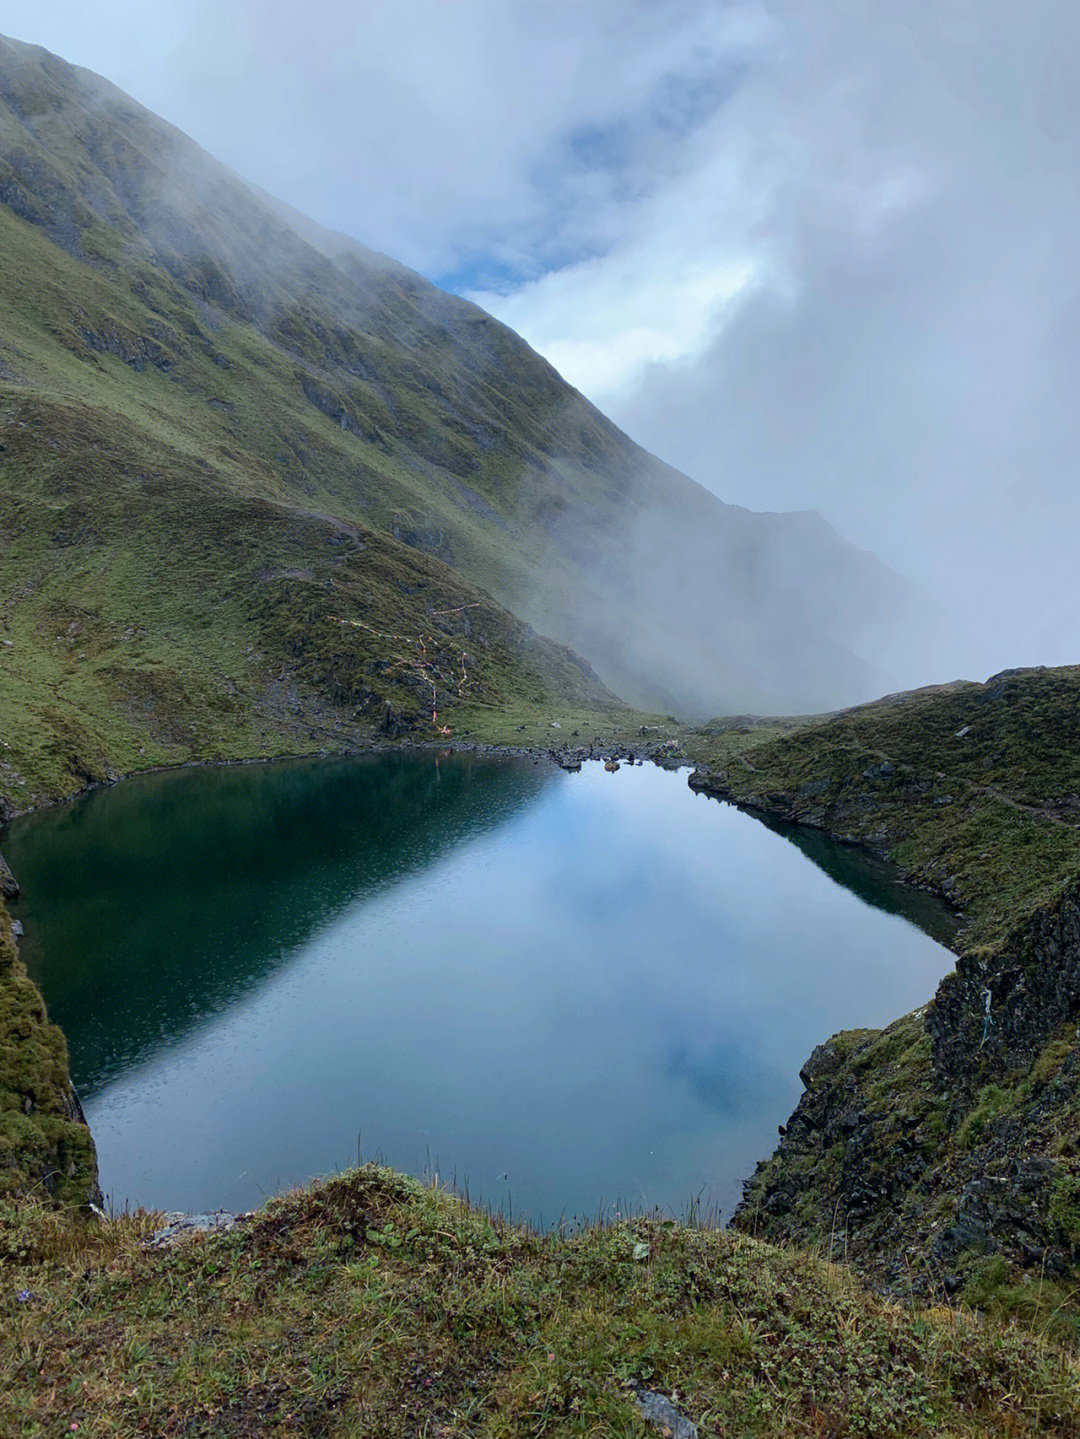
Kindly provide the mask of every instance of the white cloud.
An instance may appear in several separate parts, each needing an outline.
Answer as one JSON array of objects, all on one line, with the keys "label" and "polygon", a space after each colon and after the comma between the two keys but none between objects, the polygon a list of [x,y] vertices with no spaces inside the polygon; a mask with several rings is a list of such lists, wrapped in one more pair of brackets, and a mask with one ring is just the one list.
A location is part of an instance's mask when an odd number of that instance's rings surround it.
[{"label": "white cloud", "polygon": [[[781,31],[726,102],[684,144],[685,164],[632,213],[603,255],[571,265],[490,303],[641,442],[729,499],[758,508],[816,508],[944,600],[959,643],[931,657],[932,636],[908,660],[913,681],[1016,664],[1080,660],[1080,585],[1074,560],[1079,521],[1080,282],[1074,273],[1080,219],[1080,11],[1046,2],[1019,11],[1005,4],[804,6],[773,6]],[[696,305],[684,276],[711,272],[741,278],[722,303]]]},{"label": "white cloud", "polygon": [[[710,105],[721,55],[734,58],[763,37],[763,22],[755,9],[644,0],[459,0],[414,0],[404,5],[385,0],[244,0],[227,7],[205,0],[148,7],[112,0],[88,10],[70,0],[7,0],[2,28],[100,72],[177,124],[243,175],[328,224],[432,273],[448,273],[477,255],[535,271],[543,255],[608,241],[610,213],[629,194],[647,192],[655,172],[679,163],[679,139],[698,107]],[[605,151],[616,142],[627,151],[617,165]]]},{"label": "white cloud", "polygon": [[622,263],[592,259],[554,271],[513,291],[508,297],[476,292],[471,297],[525,335],[569,381],[600,402],[623,393],[643,380],[650,366],[697,358],[709,347],[730,303],[754,284],[759,265],[751,257],[727,259],[669,251],[654,242],[622,257]]}]

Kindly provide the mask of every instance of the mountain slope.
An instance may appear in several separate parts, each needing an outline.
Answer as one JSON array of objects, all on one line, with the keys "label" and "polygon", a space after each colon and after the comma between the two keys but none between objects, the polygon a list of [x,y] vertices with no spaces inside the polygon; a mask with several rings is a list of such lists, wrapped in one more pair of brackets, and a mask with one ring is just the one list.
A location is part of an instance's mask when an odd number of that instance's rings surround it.
[{"label": "mountain slope", "polygon": [[379,529],[447,563],[534,626],[584,653],[610,685],[631,699],[712,712],[724,708],[818,708],[865,697],[881,685],[855,651],[869,652],[907,602],[907,587],[871,557],[847,546],[816,516],[761,516],[723,503],[635,446],[511,332],[469,303],[441,292],[405,268],[319,229],[248,189],[190,141],[102,80],[33,47],[0,40],[1,381],[122,415],[140,432],[148,455],[161,446],[212,468],[217,488]]},{"label": "mountain slope", "polygon": [[228,758],[347,747],[375,733],[437,739],[444,728],[459,737],[488,712],[591,713],[617,719],[622,710],[578,657],[535,633],[444,564],[381,533],[327,514],[222,486],[215,469],[160,440],[149,450],[142,430],[114,411],[0,388],[0,541],[3,556],[0,614],[0,817],[109,774],[194,758]]}]

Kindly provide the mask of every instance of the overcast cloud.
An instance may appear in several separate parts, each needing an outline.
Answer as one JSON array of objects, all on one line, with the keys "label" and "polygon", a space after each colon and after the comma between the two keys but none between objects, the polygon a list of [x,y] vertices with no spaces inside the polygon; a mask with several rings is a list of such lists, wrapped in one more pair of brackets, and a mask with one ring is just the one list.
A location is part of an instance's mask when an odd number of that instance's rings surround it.
[{"label": "overcast cloud", "polygon": [[757,508],[813,508],[944,601],[964,642],[912,663],[904,678],[930,680],[1017,664],[1079,661],[1080,405],[1080,11],[1068,3],[852,0],[738,5],[617,0],[469,0],[352,4],[321,0],[157,5],[7,0],[0,28],[103,73],[253,180],[317,218],[482,301],[524,335],[638,440],[729,500]]}]

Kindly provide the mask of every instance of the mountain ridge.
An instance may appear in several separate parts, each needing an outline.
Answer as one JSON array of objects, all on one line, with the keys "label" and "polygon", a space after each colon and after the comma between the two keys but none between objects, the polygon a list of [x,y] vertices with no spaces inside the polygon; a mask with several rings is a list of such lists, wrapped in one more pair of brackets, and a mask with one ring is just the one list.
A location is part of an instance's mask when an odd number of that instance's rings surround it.
[{"label": "mountain ridge", "polygon": [[[636,446],[514,334],[467,300],[446,294],[410,270],[255,194],[186,137],[107,83],[35,47],[0,40],[0,200],[87,269],[63,297],[46,294],[50,256],[24,236],[20,243],[36,273],[38,322],[86,363],[109,353],[129,367],[122,377],[113,365],[107,403],[179,409],[132,374],[156,370],[211,413],[201,417],[195,442],[220,440],[247,459],[245,476],[293,500],[321,487],[326,510],[395,534],[439,556],[536,628],[584,653],[610,687],[634,700],[710,713],[720,708],[818,708],[870,696],[882,687],[877,673],[853,655],[844,638],[885,628],[910,593],[882,564],[800,519],[777,520],[724,503]],[[66,356],[43,356],[34,382],[69,392],[73,384]],[[261,414],[216,391],[228,367],[243,369]],[[97,289],[93,312],[72,327],[59,300]],[[676,614],[690,641],[684,654],[669,632]],[[240,355],[215,344],[219,333],[239,342]],[[275,364],[251,347],[256,338],[274,349]]]}]

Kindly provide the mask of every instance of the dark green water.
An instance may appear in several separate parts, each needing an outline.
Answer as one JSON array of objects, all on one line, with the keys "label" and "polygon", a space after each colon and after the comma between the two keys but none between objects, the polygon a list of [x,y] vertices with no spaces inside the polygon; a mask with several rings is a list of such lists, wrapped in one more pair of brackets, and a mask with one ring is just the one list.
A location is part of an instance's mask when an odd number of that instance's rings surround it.
[{"label": "dark green water", "polygon": [[599,763],[571,776],[525,759],[390,757],[187,771],[139,778],[11,826],[3,848],[23,887],[24,957],[70,1043],[73,1072],[99,1147],[103,1186],[115,1202],[174,1208],[250,1207],[280,1188],[368,1157],[456,1182],[487,1203],[542,1222],[653,1205],[680,1213],[692,1199],[725,1211],[798,1099],[797,1070],[814,1045],[839,1028],[882,1023],[927,1000],[953,958],[924,931],[945,925],[944,914],[844,848],[797,836],[808,852],[744,814],[691,793],[683,776],[641,766],[606,775]]}]

